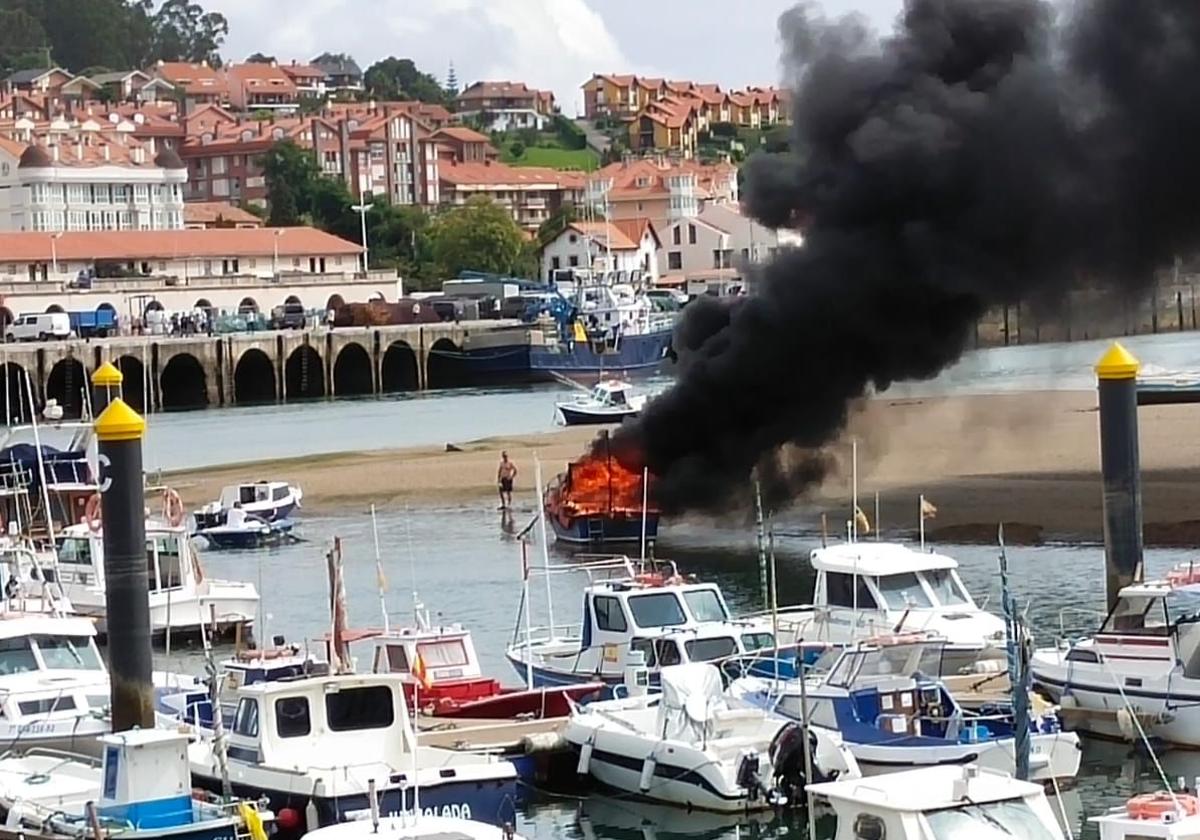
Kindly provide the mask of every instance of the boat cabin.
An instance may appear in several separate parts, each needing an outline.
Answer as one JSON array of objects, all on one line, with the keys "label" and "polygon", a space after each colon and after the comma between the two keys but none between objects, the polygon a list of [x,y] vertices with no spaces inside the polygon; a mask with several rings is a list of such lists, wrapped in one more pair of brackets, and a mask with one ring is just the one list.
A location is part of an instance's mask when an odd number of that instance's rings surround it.
[{"label": "boat cabin", "polygon": [[84,520],[88,499],[97,491],[94,430],[91,423],[67,421],[62,423],[40,424],[36,435],[32,426],[13,427],[0,441],[0,521],[40,543],[49,538],[48,522],[52,522],[55,531]]},{"label": "boat cabin", "polygon": [[1200,678],[1200,572],[1196,576],[1198,581],[1184,580],[1181,572],[1173,572],[1176,578],[1135,584],[1121,588],[1116,602],[1093,637],[1091,645],[1079,644],[1066,654],[1066,662],[1097,664],[1108,658],[1121,660],[1121,672],[1130,676],[1161,676],[1173,671],[1181,664],[1183,677]]},{"label": "boat cabin", "polygon": [[424,668],[427,687],[420,690],[422,699],[450,698],[458,702],[465,702],[495,695],[502,690],[498,680],[484,676],[470,631],[458,624],[436,628],[423,624],[418,627],[407,627],[386,631],[369,631],[364,637],[373,639],[372,672],[379,674],[398,674],[406,676],[405,687],[410,697],[416,682],[412,670],[418,656]]},{"label": "boat cabin", "polygon": [[[160,523],[146,522],[146,548],[148,588],[151,593],[177,589],[195,584],[203,575],[187,534],[183,528],[170,527]],[[65,529],[57,540],[59,580],[70,595],[80,587],[103,592],[104,584],[103,535],[81,524]]]},{"label": "boat cabin", "polygon": [[640,653],[647,668],[658,668],[689,663],[720,663],[743,655],[768,650],[774,646],[774,638],[768,628],[753,626],[739,627],[733,625],[716,627],[710,626],[690,629],[665,631],[654,636],[636,636],[629,641],[629,650]]},{"label": "boat cabin", "polygon": [[625,408],[629,403],[627,396],[629,387],[627,383],[617,380],[607,380],[597,383],[591,393],[591,400],[601,407]]},{"label": "boat cabin", "polygon": [[9,614],[0,617],[0,719],[10,726],[29,724],[59,717],[72,718],[101,711],[109,707],[110,695],[107,671],[95,642],[96,628],[88,618]]},{"label": "boat cabin", "polygon": [[314,677],[241,686],[237,692],[237,701],[229,738],[229,758],[282,769],[305,767],[317,769],[323,755],[328,758],[328,767],[333,767],[341,757],[353,756],[355,768],[364,770],[364,779],[371,776],[365,769],[377,764],[386,780],[392,771],[405,769],[412,745],[401,677],[394,675],[350,675]]},{"label": "boat cabin", "polygon": [[661,575],[639,575],[627,580],[608,581],[588,587],[584,594],[581,648],[603,647],[624,648],[636,635],[672,630],[695,629],[705,624],[730,622],[730,613],[719,587],[710,583],[687,583],[676,577],[665,578]]},{"label": "boat cabin", "polygon": [[832,840],[1044,840],[1063,840],[1063,833],[1041,785],[1014,779],[1009,775],[982,770],[973,765],[927,767],[859,780],[835,781],[810,785],[807,790],[833,808],[836,825]]},{"label": "boat cabin", "polygon": [[817,573],[814,596],[816,638],[840,644],[881,634],[917,631],[935,631],[953,645],[976,648],[1005,641],[1004,620],[984,611],[974,600],[957,573],[958,563],[953,558],[937,553],[915,551],[902,544],[875,542],[852,542],[814,550],[810,560]]},{"label": "boat cabin", "polygon": [[278,506],[287,501],[293,489],[284,481],[260,481],[244,484],[227,486],[222,489],[219,500],[222,508],[231,509],[236,505],[248,510],[254,510],[261,506]]}]

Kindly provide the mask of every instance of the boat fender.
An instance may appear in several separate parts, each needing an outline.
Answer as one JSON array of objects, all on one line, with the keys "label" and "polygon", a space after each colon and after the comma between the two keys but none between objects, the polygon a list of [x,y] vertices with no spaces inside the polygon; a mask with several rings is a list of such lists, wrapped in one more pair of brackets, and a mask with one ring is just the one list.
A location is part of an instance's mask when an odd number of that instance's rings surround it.
[{"label": "boat fender", "polygon": [[584,776],[588,774],[590,767],[590,761],[594,747],[593,740],[590,739],[581,745],[579,758],[576,769],[577,775]]},{"label": "boat fender", "polygon": [[311,832],[320,827],[320,819],[317,807],[311,798],[305,808],[305,821],[308,831]]},{"label": "boat fender", "polygon": [[1123,739],[1133,742],[1137,740],[1137,728],[1132,713],[1126,708],[1117,709],[1116,718],[1117,725]]},{"label": "boat fender", "polygon": [[88,499],[85,507],[84,520],[93,533],[99,533],[102,527],[101,502],[101,495],[98,493],[93,493]]},{"label": "boat fender", "polygon": [[524,754],[530,755],[538,753],[555,752],[559,751],[565,747],[566,741],[561,732],[534,732],[523,737],[520,742],[520,747]]},{"label": "boat fender", "polygon": [[164,489],[162,499],[164,519],[173,527],[177,527],[182,524],[185,514],[184,506],[178,492],[170,488]]},{"label": "boat fender", "polygon": [[644,760],[639,781],[639,790],[643,793],[647,792],[650,788],[656,768],[657,762],[655,757],[652,753]]}]

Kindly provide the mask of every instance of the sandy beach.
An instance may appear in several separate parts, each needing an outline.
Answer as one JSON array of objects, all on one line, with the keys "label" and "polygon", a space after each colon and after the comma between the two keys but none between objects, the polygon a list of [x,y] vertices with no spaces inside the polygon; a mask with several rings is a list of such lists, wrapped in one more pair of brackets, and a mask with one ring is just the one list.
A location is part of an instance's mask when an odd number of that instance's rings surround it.
[{"label": "sandy beach", "polygon": [[[997,521],[1005,521],[1009,539],[1015,542],[1102,538],[1098,429],[1095,392],[1039,392],[904,400],[873,399],[853,419],[845,441],[832,448],[844,466],[808,499],[798,500],[786,519],[817,528],[824,511],[833,529],[847,517],[850,478],[849,435],[859,439],[860,506],[869,513],[879,492],[884,531],[914,531],[919,493],[923,493],[939,507],[936,519],[926,524],[930,537],[945,540],[993,540]],[[494,497],[496,464],[501,450],[507,450],[521,468],[516,487],[523,504],[533,505],[533,456],[536,451],[548,476],[582,453],[597,430],[584,428],[537,435],[452,442],[460,451],[438,446],[325,455],[173,473],[167,477],[190,507],[216,497],[222,485],[256,477],[289,479],[303,485],[305,512],[321,514],[363,510],[371,502],[380,507],[487,504]],[[1161,545],[1200,545],[1200,405],[1144,407],[1139,411],[1146,543]]]}]

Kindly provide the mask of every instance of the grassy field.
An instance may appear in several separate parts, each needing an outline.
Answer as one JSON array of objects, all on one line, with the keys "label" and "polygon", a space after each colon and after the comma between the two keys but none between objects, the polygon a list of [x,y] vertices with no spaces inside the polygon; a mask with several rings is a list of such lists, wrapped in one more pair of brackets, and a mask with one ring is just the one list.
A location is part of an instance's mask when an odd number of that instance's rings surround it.
[{"label": "grassy field", "polygon": [[519,158],[512,157],[510,148],[506,146],[503,150],[503,162],[518,166],[538,166],[562,169],[576,169],[589,170],[598,168],[599,158],[591,149],[574,150],[555,147],[527,147]]}]

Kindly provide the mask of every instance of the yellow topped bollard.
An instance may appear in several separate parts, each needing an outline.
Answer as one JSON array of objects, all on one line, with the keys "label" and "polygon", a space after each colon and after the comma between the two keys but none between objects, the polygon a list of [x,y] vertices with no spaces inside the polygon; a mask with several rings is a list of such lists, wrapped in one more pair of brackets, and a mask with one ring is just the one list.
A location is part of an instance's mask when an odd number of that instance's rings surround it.
[{"label": "yellow topped bollard", "polygon": [[106,610],[106,629],[109,657],[113,732],[139,728],[151,728],[155,725],[152,674],[152,629],[150,623],[148,582],[146,572],[145,499],[143,472],[142,441],[146,427],[145,420],[117,396],[95,420],[94,429],[98,439]]},{"label": "yellow topped bollard", "polygon": [[1138,360],[1118,342],[1114,342],[1097,363],[1101,465],[1103,485],[1103,504],[1107,602],[1110,609],[1115,603],[1120,589],[1143,578],[1143,532],[1137,415],[1136,379],[1140,368]]},{"label": "yellow topped bollard", "polygon": [[123,379],[121,371],[110,362],[105,362],[92,373],[91,380],[93,389],[92,396],[92,410],[97,417],[106,409],[114,396],[119,396]]}]

